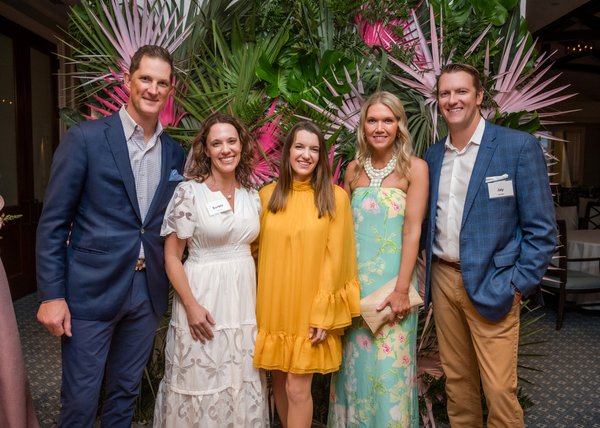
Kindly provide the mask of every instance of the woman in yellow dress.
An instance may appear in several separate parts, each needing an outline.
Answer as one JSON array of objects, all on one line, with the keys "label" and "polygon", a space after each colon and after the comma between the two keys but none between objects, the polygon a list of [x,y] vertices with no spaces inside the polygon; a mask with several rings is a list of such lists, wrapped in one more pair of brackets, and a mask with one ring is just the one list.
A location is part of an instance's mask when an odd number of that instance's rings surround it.
[{"label": "woman in yellow dress", "polygon": [[341,362],[341,336],[343,328],[351,324],[351,318],[359,315],[359,290],[353,226],[348,196],[343,189],[333,184],[324,138],[319,128],[309,122],[301,122],[293,127],[284,144],[278,182],[265,186],[259,193],[262,205],[258,266],[257,318],[258,330],[254,359],[254,366],[272,371],[272,386],[278,415],[285,428],[310,427],[312,418],[311,382],[314,373],[330,373],[338,370]]}]

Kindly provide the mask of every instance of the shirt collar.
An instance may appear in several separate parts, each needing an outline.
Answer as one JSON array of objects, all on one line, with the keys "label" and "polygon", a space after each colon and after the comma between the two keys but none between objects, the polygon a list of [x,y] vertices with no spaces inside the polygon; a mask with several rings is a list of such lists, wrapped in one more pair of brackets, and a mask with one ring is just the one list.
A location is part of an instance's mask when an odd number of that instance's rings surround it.
[{"label": "shirt collar", "polygon": [[[143,128],[134,121],[126,110],[127,105],[123,104],[119,111],[119,116],[121,120],[123,127],[126,140],[130,140],[135,132],[139,129],[139,131],[143,133]],[[163,133],[163,128],[160,120],[158,120],[155,131],[153,135],[153,139],[158,137]]]},{"label": "shirt collar", "polygon": [[447,137],[445,143],[445,147],[447,150],[451,150],[456,152],[460,154],[465,152],[470,145],[475,145],[479,146],[481,143],[483,135],[485,128],[485,119],[480,116],[480,120],[473,134],[470,139],[468,144],[460,151],[452,145],[451,140],[450,133]]}]

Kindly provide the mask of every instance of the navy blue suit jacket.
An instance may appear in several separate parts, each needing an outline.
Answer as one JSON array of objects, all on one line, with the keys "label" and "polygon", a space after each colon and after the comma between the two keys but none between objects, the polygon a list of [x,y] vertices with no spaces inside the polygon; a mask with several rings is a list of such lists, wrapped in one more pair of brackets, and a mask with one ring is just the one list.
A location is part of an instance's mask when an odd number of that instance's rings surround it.
[{"label": "navy blue suit jacket", "polygon": [[134,179],[122,124],[117,113],[106,118],[82,123],[70,128],[55,153],[41,217],[38,225],[36,250],[38,298],[42,301],[58,298],[65,298],[73,318],[89,320],[108,320],[114,317],[122,305],[132,283],[136,261],[143,242],[146,261],[147,282],[154,311],[160,315],[166,310],[169,284],[164,268],[163,240],[159,235],[165,209],[178,183],[184,162],[184,150],[164,132],[161,136],[162,164],[159,184],[144,221],[141,220]]},{"label": "navy blue suit jacket", "polygon": [[[465,289],[475,307],[482,316],[490,320],[499,320],[509,312],[514,296],[514,285],[525,297],[536,291],[550,261],[556,245],[556,232],[555,213],[543,150],[537,140],[529,134],[487,123],[467,191],[459,238],[461,270]],[[425,299],[427,304],[430,300],[432,246],[435,235],[436,213],[440,175],[445,149],[445,138],[430,147],[425,156],[429,167],[430,181],[430,206],[424,232],[426,243],[427,269]],[[507,174],[513,185],[514,197],[490,198],[486,177],[499,176]]]}]

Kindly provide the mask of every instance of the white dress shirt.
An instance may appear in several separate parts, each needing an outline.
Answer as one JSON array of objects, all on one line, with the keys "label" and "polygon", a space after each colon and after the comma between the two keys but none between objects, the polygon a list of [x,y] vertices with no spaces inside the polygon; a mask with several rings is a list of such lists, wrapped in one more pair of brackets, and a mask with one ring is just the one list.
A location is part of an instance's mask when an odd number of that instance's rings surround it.
[{"label": "white dress shirt", "polygon": [[[138,204],[140,211],[142,221],[144,221],[147,213],[160,181],[161,175],[161,169],[162,155],[161,151],[160,138],[163,128],[159,120],[154,133],[147,143],[144,142],[144,129],[133,120],[126,110],[126,106],[124,104],[119,111],[119,115],[122,123],[126,140],[130,161],[135,183]],[[144,258],[143,244],[140,249],[140,258]]]},{"label": "white dress shirt", "polygon": [[440,177],[436,210],[436,228],[433,246],[433,254],[447,261],[460,262],[460,252],[459,239],[465,201],[469,183],[485,127],[485,120],[481,117],[476,130],[465,147],[461,151],[453,146],[449,135],[445,143],[445,150]]}]

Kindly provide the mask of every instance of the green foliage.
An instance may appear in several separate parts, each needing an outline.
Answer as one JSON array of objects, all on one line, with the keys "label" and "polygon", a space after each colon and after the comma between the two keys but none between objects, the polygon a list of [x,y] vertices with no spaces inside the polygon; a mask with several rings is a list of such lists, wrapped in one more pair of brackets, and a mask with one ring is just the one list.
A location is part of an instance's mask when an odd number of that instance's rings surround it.
[{"label": "green foliage", "polygon": [[537,131],[540,127],[540,120],[537,112],[530,113],[525,111],[517,112],[518,113],[502,114],[497,112],[490,122],[503,126],[523,131],[531,134]]},{"label": "green foliage", "polygon": [[[535,75],[537,54],[528,50],[533,40],[518,9],[518,0],[396,0],[194,0],[152,0],[150,11],[160,17],[154,24],[167,35],[176,31],[175,23],[165,24],[171,14],[193,30],[175,51],[177,79],[175,98],[187,114],[176,128],[168,128],[168,133],[188,145],[202,122],[214,110],[235,114],[253,129],[282,115],[278,129],[285,135],[300,115],[311,118],[328,133],[328,147],[335,146],[334,169],[339,164],[343,170],[355,153],[355,123],[346,115],[350,100],[361,100],[377,90],[389,90],[403,99],[416,155],[422,156],[433,141],[434,127],[440,136],[447,133],[446,126],[437,116],[437,106],[430,85],[416,91],[425,78],[413,85],[401,85],[392,76],[400,70],[390,62],[388,54],[404,64],[414,65],[424,46],[434,53],[441,49],[436,61],[441,65],[447,60],[472,64],[481,70],[489,57],[489,76],[483,78],[486,94],[483,109],[491,112],[491,121],[528,132],[535,132],[543,123],[537,111],[500,110],[495,83],[501,74],[513,73],[520,86],[507,88],[506,92],[516,97]],[[80,106],[112,83],[102,80],[112,70],[119,72],[119,50],[101,27],[109,28],[118,13],[109,8],[112,2],[104,0],[85,0],[71,8],[67,29],[70,54],[66,59],[76,65],[75,75],[82,83],[78,89]],[[365,44],[355,23],[358,14],[369,23],[391,24],[409,16],[414,9],[424,33],[420,52],[413,43],[403,38],[401,27],[391,27],[399,41],[389,52]],[[146,373],[137,419],[147,420],[152,412],[155,394],[164,369],[163,355],[165,326],[157,338],[155,353]],[[432,400],[435,417],[443,422],[445,415],[444,379],[425,374],[423,380],[430,386],[426,396]],[[316,424],[326,424],[329,376],[315,376],[314,387]],[[520,368],[536,369],[529,359],[535,357],[534,341],[521,342]],[[80,121],[82,116],[77,109],[61,109],[61,119],[68,124]],[[430,84],[436,79],[432,67],[419,65],[412,70],[420,77],[427,75]],[[535,333],[534,321],[522,322],[521,338],[525,339]],[[429,3],[434,7],[437,26],[429,27]],[[516,65],[504,72],[501,58],[506,47],[508,54],[507,63]],[[121,12],[137,7],[138,2],[120,3]],[[269,118],[266,113],[275,100],[277,109]],[[527,397],[520,393],[521,404],[528,406]],[[410,70],[403,69],[400,76],[408,78]],[[435,352],[435,344],[430,344],[426,352]],[[331,115],[340,120],[332,127]],[[310,108],[304,101],[310,102],[318,108]]]},{"label": "green foliage", "polygon": [[460,27],[468,23],[468,21],[482,21],[487,23],[491,23],[495,26],[502,26],[506,21],[510,11],[518,7],[520,0],[429,0],[437,13],[441,12],[445,20],[447,16]]},{"label": "green foliage", "polygon": [[302,99],[314,99],[313,87],[323,88],[323,79],[330,80],[341,77],[343,67],[353,67],[353,58],[357,56],[359,44],[351,31],[352,27],[347,25],[341,28],[335,26],[332,12],[324,0],[288,1],[271,0],[264,3],[259,19],[259,31],[270,36],[275,29],[288,28],[289,38],[276,57],[262,57],[255,72],[266,83],[266,93],[272,98],[280,97],[294,106],[298,105]]}]

